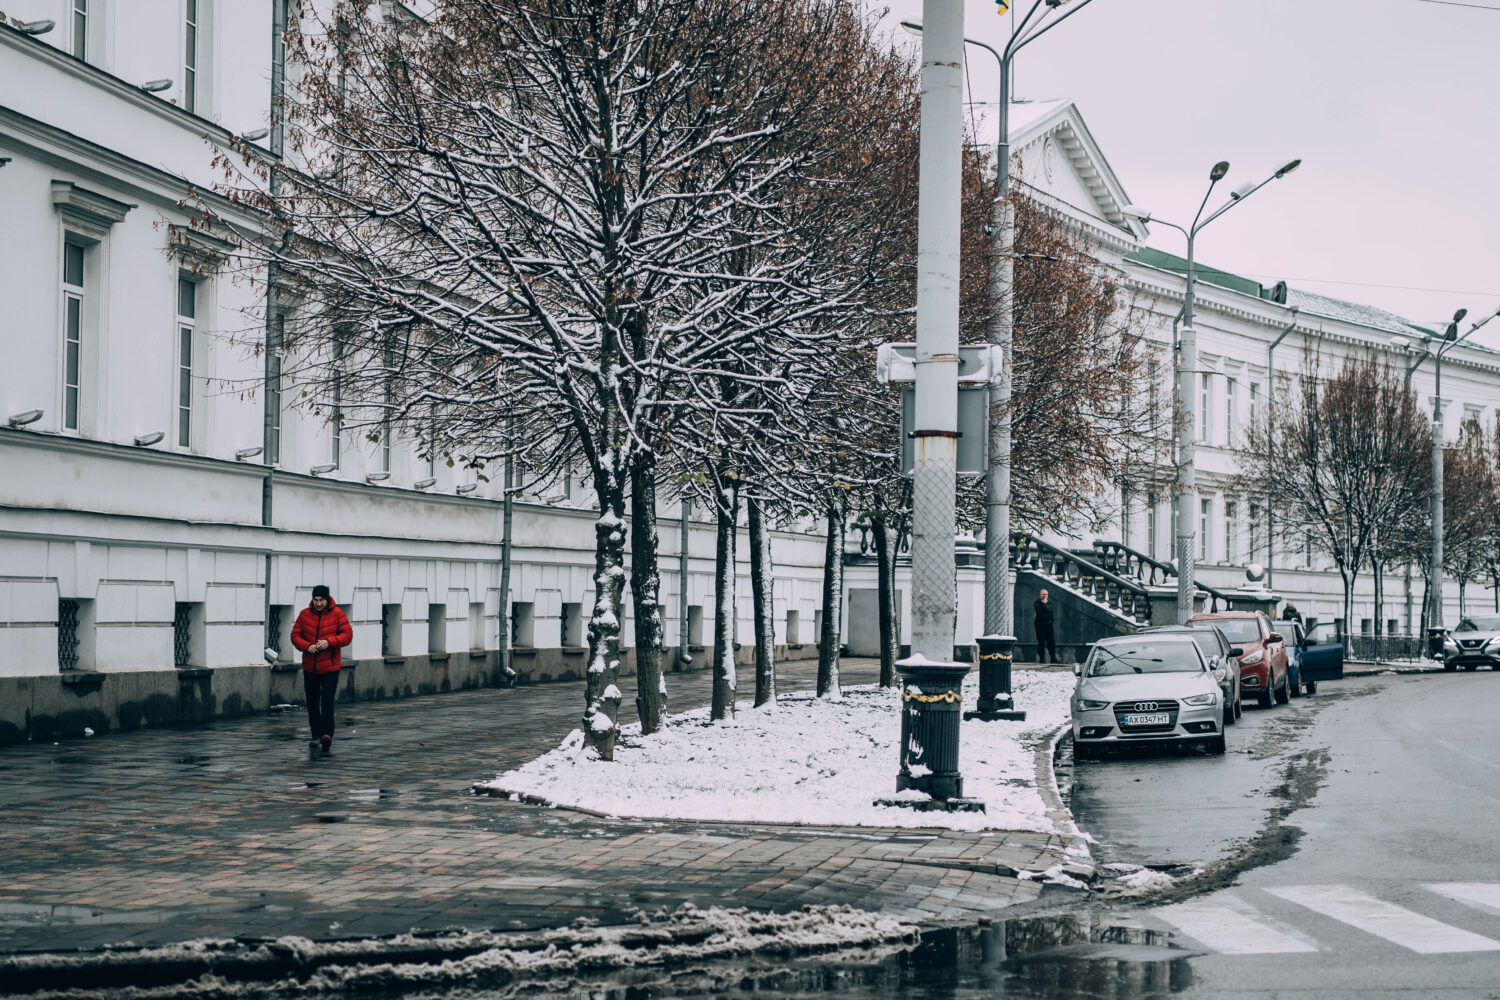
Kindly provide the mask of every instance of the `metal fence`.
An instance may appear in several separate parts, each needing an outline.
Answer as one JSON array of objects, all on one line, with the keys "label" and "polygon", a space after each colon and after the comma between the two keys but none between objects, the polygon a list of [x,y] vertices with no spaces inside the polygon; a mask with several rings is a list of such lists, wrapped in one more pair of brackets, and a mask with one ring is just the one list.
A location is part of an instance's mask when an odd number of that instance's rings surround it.
[{"label": "metal fence", "polygon": [[1382,635],[1361,634],[1343,636],[1347,660],[1377,662],[1404,661],[1417,661],[1427,657],[1427,645],[1425,637],[1414,635]]}]

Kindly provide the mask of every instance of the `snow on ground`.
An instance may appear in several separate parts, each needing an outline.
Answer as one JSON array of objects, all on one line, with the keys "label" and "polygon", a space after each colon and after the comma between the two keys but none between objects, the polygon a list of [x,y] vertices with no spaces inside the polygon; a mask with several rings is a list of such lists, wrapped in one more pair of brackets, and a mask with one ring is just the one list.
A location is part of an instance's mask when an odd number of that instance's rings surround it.
[{"label": "snow on ground", "polygon": [[[1035,752],[1068,717],[1068,700],[1075,681],[1071,673],[1027,670],[1014,673],[1014,703],[1028,714],[1025,722],[966,721],[961,726],[959,767],[964,777],[964,795],[984,801],[986,813],[926,812],[873,804],[876,798],[893,798],[899,761],[900,691],[870,687],[847,688],[840,699],[816,699],[805,694],[782,698],[776,706],[759,709],[742,707],[734,719],[710,724],[707,708],[672,716],[664,731],[642,738],[638,725],[624,726],[612,764],[590,759],[578,729],[552,752],[480,786],[485,789],[537,797],[559,806],[580,807],[612,816],[734,822],[887,827],[941,827],[959,830],[995,829],[1055,832],[1035,783]],[[963,686],[965,708],[973,707],[977,696],[977,672],[971,671]]]}]

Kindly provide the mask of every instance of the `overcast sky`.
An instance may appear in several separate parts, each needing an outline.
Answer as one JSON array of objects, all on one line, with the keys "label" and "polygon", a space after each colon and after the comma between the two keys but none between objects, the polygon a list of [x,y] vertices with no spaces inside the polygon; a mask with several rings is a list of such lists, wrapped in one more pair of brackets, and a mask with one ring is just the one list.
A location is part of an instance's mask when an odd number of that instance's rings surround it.
[{"label": "overcast sky", "polygon": [[[1435,320],[1465,306],[1473,318],[1500,309],[1500,35],[1500,0],[1466,0],[1495,10],[1416,0],[1097,0],[1023,51],[1016,59],[1016,98],[1073,98],[1132,202],[1173,221],[1188,222],[1202,198],[1211,164],[1225,158],[1233,165],[1220,190],[1224,194],[1247,181],[1260,181],[1288,158],[1303,158],[1300,170],[1268,186],[1199,234],[1196,259],[1272,284],[1279,278],[1306,290],[1383,307],[1417,320]],[[1002,47],[1012,18],[996,16],[993,0],[966,0],[966,35]],[[998,77],[994,57],[971,46],[969,76],[975,101],[994,102]],[[921,19],[922,0],[881,0],[899,43],[918,41],[895,27],[902,18]],[[1175,230],[1156,225],[1149,243],[1181,255],[1184,240]],[[1500,349],[1500,318],[1474,337]],[[1023,15],[1032,0],[1017,0]]]}]

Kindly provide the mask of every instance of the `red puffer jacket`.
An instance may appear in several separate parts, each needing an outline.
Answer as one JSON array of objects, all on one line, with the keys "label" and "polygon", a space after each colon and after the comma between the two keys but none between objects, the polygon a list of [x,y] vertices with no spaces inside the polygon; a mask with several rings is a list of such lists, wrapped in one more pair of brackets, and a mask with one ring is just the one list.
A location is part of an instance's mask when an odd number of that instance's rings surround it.
[{"label": "red puffer jacket", "polygon": [[[344,612],[330,601],[329,607],[321,613],[314,610],[310,605],[300,612],[291,632],[291,639],[294,646],[303,653],[303,671],[315,673],[336,672],[341,669],[341,648],[352,642],[352,629]],[[329,648],[314,653],[309,651],[309,647],[321,640],[328,640]]]}]

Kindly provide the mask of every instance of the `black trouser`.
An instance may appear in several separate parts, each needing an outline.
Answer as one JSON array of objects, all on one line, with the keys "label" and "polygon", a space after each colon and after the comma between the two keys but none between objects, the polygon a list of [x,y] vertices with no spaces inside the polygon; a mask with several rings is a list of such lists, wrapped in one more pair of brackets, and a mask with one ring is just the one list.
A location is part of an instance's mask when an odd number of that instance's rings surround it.
[{"label": "black trouser", "polygon": [[313,740],[325,735],[332,737],[334,733],[334,703],[340,675],[338,671],[318,673],[304,671],[304,689],[311,733]]},{"label": "black trouser", "polygon": [[1053,626],[1049,623],[1042,624],[1038,623],[1035,628],[1038,650],[1038,662],[1045,663],[1053,663],[1058,662],[1056,646],[1053,631]]}]

